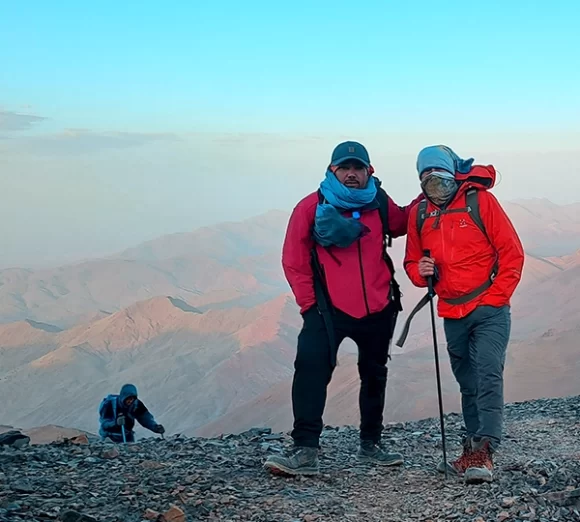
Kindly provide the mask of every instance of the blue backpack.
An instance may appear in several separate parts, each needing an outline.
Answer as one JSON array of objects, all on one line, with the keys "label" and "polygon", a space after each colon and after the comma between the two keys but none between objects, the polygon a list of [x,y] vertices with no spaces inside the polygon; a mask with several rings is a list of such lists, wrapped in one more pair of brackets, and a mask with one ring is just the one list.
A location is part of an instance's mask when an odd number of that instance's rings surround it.
[{"label": "blue backpack", "polygon": [[99,416],[102,417],[102,415],[105,409],[110,402],[112,404],[113,414],[113,418],[115,418],[116,420],[117,414],[117,399],[118,395],[110,394],[102,400],[100,404],[98,412],[99,412]]}]

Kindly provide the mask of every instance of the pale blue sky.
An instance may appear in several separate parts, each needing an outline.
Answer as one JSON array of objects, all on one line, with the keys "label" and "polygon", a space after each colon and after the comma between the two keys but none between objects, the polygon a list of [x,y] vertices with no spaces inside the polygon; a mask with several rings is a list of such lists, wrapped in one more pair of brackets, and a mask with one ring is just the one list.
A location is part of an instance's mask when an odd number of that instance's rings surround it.
[{"label": "pale blue sky", "polygon": [[224,130],[245,131],[326,131],[352,123],[367,131],[419,128],[435,117],[446,127],[475,120],[486,128],[557,128],[577,125],[579,119],[580,49],[579,43],[580,3],[573,1],[408,1],[262,1],[168,2],[148,1],[50,2],[38,1],[4,3],[0,9],[0,62],[2,70],[2,105],[30,104],[38,111],[71,126],[159,131]]},{"label": "pale blue sky", "polygon": [[[0,233],[4,238],[0,266],[82,257],[109,252],[162,233],[187,230],[201,224],[244,217],[275,207],[288,209],[320,181],[333,144],[346,137],[367,142],[380,174],[395,198],[403,204],[415,194],[414,157],[421,146],[444,141],[462,155],[477,155],[476,160],[496,163],[504,178],[496,193],[503,198],[545,196],[560,202],[578,199],[580,171],[575,156],[580,150],[580,2],[569,1],[407,2],[380,1],[204,2],[103,1],[90,3],[37,1],[0,3],[0,180],[3,184]],[[85,242],[71,239],[80,230],[88,231]],[[546,169],[558,172],[545,187]]]}]

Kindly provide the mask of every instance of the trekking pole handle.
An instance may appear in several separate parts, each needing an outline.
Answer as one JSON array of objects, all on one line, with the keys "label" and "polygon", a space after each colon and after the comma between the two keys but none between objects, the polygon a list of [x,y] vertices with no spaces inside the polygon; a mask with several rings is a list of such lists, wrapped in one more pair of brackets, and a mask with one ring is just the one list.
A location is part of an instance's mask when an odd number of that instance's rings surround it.
[{"label": "trekking pole handle", "polygon": [[[433,296],[433,276],[429,276],[427,279],[428,285],[428,291],[430,296]],[[424,249],[423,251],[423,255],[430,258],[431,257],[429,249]]]}]

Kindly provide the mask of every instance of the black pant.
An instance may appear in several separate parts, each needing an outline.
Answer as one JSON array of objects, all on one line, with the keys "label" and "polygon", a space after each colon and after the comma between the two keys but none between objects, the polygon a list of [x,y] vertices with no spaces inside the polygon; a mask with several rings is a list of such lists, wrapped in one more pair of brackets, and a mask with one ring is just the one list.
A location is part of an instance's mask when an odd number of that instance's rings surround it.
[{"label": "black pant", "polygon": [[[388,348],[393,332],[392,320],[394,308],[390,303],[384,310],[360,319],[353,318],[337,310],[333,315],[333,323],[337,347],[347,336],[357,344],[359,353],[358,366],[361,382],[359,402],[361,420],[360,429],[360,439],[379,443],[383,427],[383,413],[386,389]],[[294,426],[292,434],[295,444],[301,446],[318,447],[323,425],[322,417],[326,403],[327,391],[333,372],[330,362],[330,348],[329,339],[323,319],[315,306],[304,314],[304,324],[299,336],[292,391]]]}]

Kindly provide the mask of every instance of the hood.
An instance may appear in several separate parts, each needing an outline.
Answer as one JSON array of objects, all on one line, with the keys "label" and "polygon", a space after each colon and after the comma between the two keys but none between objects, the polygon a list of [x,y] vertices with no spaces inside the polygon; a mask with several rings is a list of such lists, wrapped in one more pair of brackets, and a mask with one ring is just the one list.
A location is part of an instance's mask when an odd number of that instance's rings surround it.
[{"label": "hood", "polygon": [[122,404],[128,397],[133,397],[137,398],[138,397],[137,388],[132,384],[126,384],[122,386],[119,396],[119,398]]},{"label": "hood", "polygon": [[463,193],[472,187],[477,189],[488,190],[494,187],[496,179],[496,169],[491,165],[484,166],[482,165],[474,165],[469,171],[463,174],[456,171],[455,178],[461,184],[457,193]]},{"label": "hood", "polygon": [[426,169],[440,169],[452,174],[457,173],[465,174],[471,169],[474,159],[472,158],[465,160],[459,157],[451,148],[444,145],[436,145],[423,148],[418,154],[416,166],[419,177]]}]

